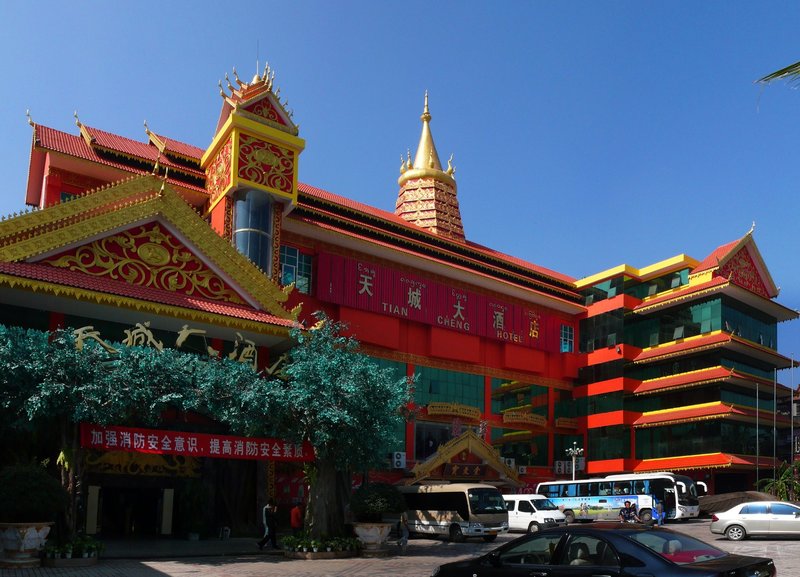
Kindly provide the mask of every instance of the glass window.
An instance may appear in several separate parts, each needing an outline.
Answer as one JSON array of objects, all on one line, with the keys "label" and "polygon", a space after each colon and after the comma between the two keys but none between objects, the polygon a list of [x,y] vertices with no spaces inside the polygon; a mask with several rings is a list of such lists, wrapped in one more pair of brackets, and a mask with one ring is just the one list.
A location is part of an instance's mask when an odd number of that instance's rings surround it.
[{"label": "glass window", "polygon": [[561,327],[561,334],[560,341],[561,345],[560,352],[573,352],[574,348],[574,328],[568,325],[562,324]]},{"label": "glass window", "polygon": [[794,506],[789,504],[783,503],[776,503],[771,506],[771,513],[775,515],[781,515],[794,516],[800,514],[800,508]]},{"label": "glass window", "polygon": [[752,503],[742,507],[739,514],[746,515],[744,514],[753,515],[760,514],[764,515],[767,514],[767,503]]},{"label": "glass window", "polygon": [[556,549],[561,537],[561,533],[549,534],[536,533],[530,539],[518,540],[515,544],[499,553],[499,560],[502,565],[539,565],[550,564],[551,560],[552,554]]},{"label": "glass window", "polygon": [[300,293],[307,294],[311,294],[312,280],[312,256],[301,252],[297,248],[285,245],[282,245],[280,251],[281,273],[281,284],[286,286],[294,282],[296,288]]},{"label": "glass window", "polygon": [[236,192],[234,199],[234,219],[233,242],[239,252],[248,257],[253,263],[264,271],[267,275],[271,275],[272,269],[272,202],[269,195],[260,191],[244,189]]}]

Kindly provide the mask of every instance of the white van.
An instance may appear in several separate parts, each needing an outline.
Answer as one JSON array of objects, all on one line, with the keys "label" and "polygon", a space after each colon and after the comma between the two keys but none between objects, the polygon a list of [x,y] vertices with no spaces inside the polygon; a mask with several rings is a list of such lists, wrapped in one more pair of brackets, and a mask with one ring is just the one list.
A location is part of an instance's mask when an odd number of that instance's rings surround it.
[{"label": "white van", "polygon": [[509,530],[535,532],[542,528],[567,524],[565,516],[554,503],[544,496],[537,494],[518,494],[516,495],[502,495],[508,511]]}]

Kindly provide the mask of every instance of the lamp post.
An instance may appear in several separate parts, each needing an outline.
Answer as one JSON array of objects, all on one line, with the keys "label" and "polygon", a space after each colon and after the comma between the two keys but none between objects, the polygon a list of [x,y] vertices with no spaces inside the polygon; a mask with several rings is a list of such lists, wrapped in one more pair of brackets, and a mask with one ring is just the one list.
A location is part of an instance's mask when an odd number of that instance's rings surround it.
[{"label": "lamp post", "polygon": [[583,447],[578,449],[576,440],[573,443],[573,447],[565,449],[567,454],[572,460],[572,480],[575,480],[576,462],[577,457],[582,456],[584,451]]}]

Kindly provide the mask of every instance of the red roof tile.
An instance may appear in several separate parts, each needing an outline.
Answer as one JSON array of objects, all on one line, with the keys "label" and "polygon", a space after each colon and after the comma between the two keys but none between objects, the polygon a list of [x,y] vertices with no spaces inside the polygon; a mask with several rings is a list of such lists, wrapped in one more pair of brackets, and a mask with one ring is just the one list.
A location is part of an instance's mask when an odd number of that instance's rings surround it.
[{"label": "red roof tile", "polygon": [[644,414],[633,422],[633,427],[644,427],[705,419],[720,418],[732,415],[743,416],[755,416],[756,410],[739,408],[733,405],[727,405],[720,402],[716,402],[697,406],[667,411],[659,411]]},{"label": "red roof tile", "polygon": [[[151,171],[136,168],[122,162],[115,162],[102,157],[80,136],[73,135],[44,126],[36,125],[35,130],[35,146],[104,165],[113,167],[131,174],[146,174]],[[89,129],[96,139],[97,144],[101,147],[115,150],[154,164],[158,154],[158,150],[152,146],[100,131]],[[194,170],[172,163],[169,159],[162,156],[159,164],[203,177],[202,171]],[[178,186],[204,192],[206,188],[169,178],[169,182]],[[112,144],[119,148],[111,148]]]},{"label": "red roof tile", "polygon": [[354,211],[360,212],[377,219],[388,221],[396,225],[420,234],[438,242],[447,242],[457,245],[465,246],[479,253],[520,267],[564,283],[574,284],[574,278],[531,263],[515,257],[493,250],[479,244],[468,241],[460,241],[442,237],[421,228],[392,213],[375,208],[370,206],[300,182],[298,187],[301,192],[334,204],[339,205]]},{"label": "red roof tile", "polygon": [[650,298],[643,299],[640,303],[633,308],[633,312],[637,312],[644,309],[657,305],[686,298],[696,293],[725,286],[730,282],[727,278],[721,277],[715,277],[707,282],[696,285],[685,285],[678,289]]},{"label": "red roof tile", "polygon": [[109,294],[195,310],[262,323],[287,327],[292,327],[296,325],[294,321],[280,318],[262,311],[238,305],[204,299],[179,293],[135,285],[124,282],[88,275],[78,272],[50,266],[28,263],[0,262],[0,274],[4,274]]},{"label": "red roof tile", "polygon": [[634,362],[641,362],[664,356],[670,356],[678,353],[682,353],[694,349],[700,349],[708,347],[721,346],[731,341],[732,337],[729,333],[719,332],[704,336],[692,337],[680,341],[642,350],[642,352],[634,358]]},{"label": "red roof tile", "polygon": [[731,376],[731,370],[724,367],[718,366],[676,375],[642,381],[633,391],[634,394],[640,394],[689,385],[694,385],[723,380]]},{"label": "red roof tile", "polygon": [[156,135],[158,139],[165,143],[166,150],[197,161],[199,163],[205,150],[195,146],[159,135]]},{"label": "red roof tile", "polygon": [[[757,462],[755,457],[742,457],[725,453],[716,453],[714,454],[690,455],[666,458],[644,460],[634,466],[633,471],[637,473],[655,471],[674,471],[694,469],[717,468],[738,465],[756,466]],[[761,466],[774,466],[775,460],[762,455],[759,460]]]},{"label": "red roof tile", "polygon": [[741,241],[741,239],[736,240],[721,246],[716,249],[691,271],[692,274],[711,269],[717,267],[719,262],[725,258],[729,252],[735,248]]}]

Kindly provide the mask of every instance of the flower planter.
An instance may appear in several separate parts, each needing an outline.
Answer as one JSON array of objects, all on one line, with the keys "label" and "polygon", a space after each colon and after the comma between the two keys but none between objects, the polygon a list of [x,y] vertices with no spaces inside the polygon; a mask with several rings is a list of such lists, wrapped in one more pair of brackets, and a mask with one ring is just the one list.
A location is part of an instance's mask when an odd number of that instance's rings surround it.
[{"label": "flower planter", "polygon": [[368,551],[382,549],[382,545],[387,541],[392,527],[392,523],[375,522],[371,523],[357,522],[353,526],[355,532],[360,541],[364,544],[364,549]]},{"label": "flower planter", "polygon": [[40,566],[39,551],[43,548],[52,525],[49,521],[40,523],[0,523],[0,536],[2,536],[2,544],[4,552],[4,558],[0,560],[0,566],[20,568]]}]

